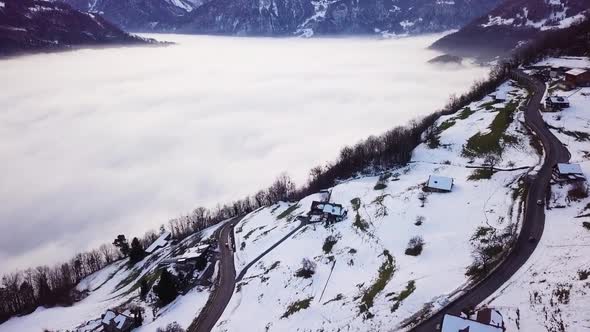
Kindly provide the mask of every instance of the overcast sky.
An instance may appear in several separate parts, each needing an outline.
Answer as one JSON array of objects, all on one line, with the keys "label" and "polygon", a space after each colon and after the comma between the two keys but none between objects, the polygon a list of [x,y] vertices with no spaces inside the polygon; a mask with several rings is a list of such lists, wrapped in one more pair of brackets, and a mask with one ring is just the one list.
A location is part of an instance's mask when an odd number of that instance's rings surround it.
[{"label": "overcast sky", "polygon": [[434,111],[445,103],[450,94],[464,91],[474,79],[483,77],[487,69],[470,66],[436,67],[425,62],[438,54],[424,49],[438,36],[383,40],[367,39],[270,39],[180,36],[165,36],[180,43],[171,47],[87,50],[0,60],[0,262],[0,272],[68,259],[77,251],[97,246],[119,234],[138,235],[200,205],[209,206],[244,196],[266,186],[282,171],[286,171],[301,184],[311,167],[335,158],[341,147]]}]

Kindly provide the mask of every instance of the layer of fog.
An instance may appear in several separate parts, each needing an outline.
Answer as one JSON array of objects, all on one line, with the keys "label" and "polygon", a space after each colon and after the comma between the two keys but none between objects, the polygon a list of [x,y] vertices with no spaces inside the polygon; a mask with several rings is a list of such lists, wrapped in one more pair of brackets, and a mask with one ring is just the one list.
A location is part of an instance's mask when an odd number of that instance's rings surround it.
[{"label": "layer of fog", "polygon": [[74,252],[96,246],[119,234],[138,235],[200,205],[211,207],[217,203],[239,198],[269,184],[278,173],[286,170],[300,184],[311,167],[335,158],[341,147],[433,111],[443,105],[451,93],[464,91],[474,79],[484,76],[486,69],[470,66],[440,68],[425,63],[437,53],[424,49],[439,36],[384,40],[362,39],[268,39],[180,36],[164,36],[180,44],[163,48],[128,48],[78,51],[56,54],[31,56],[0,61],[0,259],[3,263],[0,272],[41,264],[50,264],[71,256]]}]

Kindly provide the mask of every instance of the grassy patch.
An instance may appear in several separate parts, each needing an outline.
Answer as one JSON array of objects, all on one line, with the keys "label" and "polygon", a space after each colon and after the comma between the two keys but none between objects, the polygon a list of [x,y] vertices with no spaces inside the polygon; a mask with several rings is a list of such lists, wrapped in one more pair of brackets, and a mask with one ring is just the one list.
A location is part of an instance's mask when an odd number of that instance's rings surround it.
[{"label": "grassy patch", "polygon": [[476,169],[471,173],[473,174],[469,175],[467,179],[471,181],[475,181],[485,179],[491,179],[491,178],[494,173],[490,168],[483,168],[481,169]]},{"label": "grassy patch", "polygon": [[382,255],[386,258],[380,267],[378,272],[378,276],[374,283],[370,286],[362,296],[360,307],[359,305],[360,312],[365,314],[365,318],[370,318],[373,316],[369,311],[373,304],[374,298],[382,291],[393,276],[395,269],[394,261],[391,255],[388,250],[384,250]]},{"label": "grassy patch", "polygon": [[331,252],[334,246],[338,241],[337,238],[331,235],[326,238],[322,247],[323,250],[325,254],[327,254]]},{"label": "grassy patch", "polygon": [[134,269],[126,278],[119,282],[115,288],[116,291],[128,285],[136,279],[138,278],[141,273],[141,270],[139,269]]},{"label": "grassy patch", "polygon": [[279,220],[284,218],[288,216],[293,212],[300,207],[300,204],[294,204],[278,215],[277,218]]},{"label": "grassy patch", "polygon": [[439,134],[443,131],[450,128],[456,124],[456,121],[451,119],[450,119],[441,123],[441,124],[438,128],[438,134]]},{"label": "grassy patch", "polygon": [[357,212],[355,216],[355,220],[352,225],[360,230],[360,231],[365,232],[368,230],[369,226],[369,225],[366,221],[362,219],[359,213]]},{"label": "grassy patch", "polygon": [[476,112],[470,109],[472,108],[466,107],[458,114],[457,118],[461,120],[465,120],[466,119],[470,116]]},{"label": "grassy patch", "polygon": [[405,252],[406,255],[415,256],[419,256],[423,250],[424,242],[423,238],[420,236],[415,236],[409,240],[408,246]]},{"label": "grassy patch", "polygon": [[260,230],[266,227],[267,226],[260,226],[262,227],[255,228],[251,230],[245,235],[244,234],[244,239],[247,240],[252,234],[258,230]]},{"label": "grassy patch", "polygon": [[355,212],[359,210],[361,205],[361,202],[360,198],[357,197],[352,199],[351,202],[352,207]]},{"label": "grassy patch", "polygon": [[579,142],[588,141],[590,141],[590,133],[578,131],[572,131],[561,128],[557,130],[564,134],[574,138]]},{"label": "grassy patch", "polygon": [[493,105],[497,104],[499,102],[495,101],[491,101],[481,105],[480,107],[486,109],[486,110],[490,110],[494,108]]},{"label": "grassy patch", "polygon": [[390,299],[394,302],[394,303],[391,309],[391,312],[395,312],[399,307],[403,301],[409,297],[416,289],[415,282],[416,281],[412,280],[407,283],[405,290],[403,290],[397,295]]},{"label": "grassy patch", "polygon": [[388,215],[387,207],[382,203],[387,195],[381,195],[376,197],[374,201],[372,203],[377,205],[377,208],[375,213],[375,217],[377,218],[381,218]]},{"label": "grassy patch", "polygon": [[468,140],[466,145],[464,146],[462,154],[466,157],[480,157],[491,154],[501,155],[504,147],[503,140],[514,141],[510,136],[504,134],[507,129],[512,122],[517,105],[514,103],[509,103],[506,107],[500,110],[489,127],[489,132],[485,134],[478,133],[470,138]]},{"label": "grassy patch", "polygon": [[310,306],[310,304],[314,297],[310,297],[308,298],[291,303],[287,308],[286,312],[281,316],[281,320],[283,318],[287,318],[297,312],[306,309]]},{"label": "grassy patch", "polygon": [[385,183],[383,183],[379,182],[374,186],[374,190],[382,190],[388,187],[387,186]]}]

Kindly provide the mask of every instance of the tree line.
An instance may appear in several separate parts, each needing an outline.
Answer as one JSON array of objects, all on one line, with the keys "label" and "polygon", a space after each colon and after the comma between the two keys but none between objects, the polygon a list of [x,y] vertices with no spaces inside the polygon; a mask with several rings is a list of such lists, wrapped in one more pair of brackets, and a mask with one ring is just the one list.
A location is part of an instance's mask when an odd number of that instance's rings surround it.
[{"label": "tree line", "polygon": [[[415,148],[424,141],[424,134],[433,129],[438,118],[443,115],[453,114],[473,102],[481,99],[493,91],[506,79],[511,68],[536,61],[540,57],[557,53],[561,50],[567,49],[582,54],[588,54],[590,42],[590,22],[588,20],[564,30],[546,33],[525,47],[517,49],[512,57],[494,66],[487,79],[476,81],[468,92],[460,96],[451,96],[447,104],[441,109],[423,118],[412,121],[407,125],[394,128],[378,136],[370,136],[354,145],[345,147],[341,150],[337,159],[324,165],[310,169],[308,181],[298,189],[288,175],[282,174],[268,187],[240,200],[218,206],[212,209],[200,207],[187,214],[171,220],[157,232],[153,230],[146,233],[141,237],[132,239],[132,246],[116,243],[122,234],[116,238],[113,244],[104,244],[96,249],[78,254],[67,262],[51,266],[41,266],[6,274],[2,277],[0,287],[0,323],[13,316],[30,313],[40,306],[70,305],[84,296],[75,287],[82,279],[116,261],[132,255],[131,261],[137,261],[144,256],[143,249],[153,242],[164,231],[169,230],[175,239],[181,239],[227,219],[242,216],[255,210],[282,201],[293,201],[333,186],[339,181],[360,175],[371,174],[396,166],[408,163]],[[132,253],[131,247],[135,247],[135,253]],[[572,45],[571,40],[577,41]]]}]

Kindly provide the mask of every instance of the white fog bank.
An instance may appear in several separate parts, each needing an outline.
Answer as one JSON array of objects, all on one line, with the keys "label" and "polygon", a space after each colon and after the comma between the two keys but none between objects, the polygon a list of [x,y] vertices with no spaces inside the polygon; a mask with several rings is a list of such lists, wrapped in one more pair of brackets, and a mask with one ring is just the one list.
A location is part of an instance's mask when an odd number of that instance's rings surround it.
[{"label": "white fog bank", "polygon": [[200,205],[212,207],[217,203],[239,198],[266,186],[282,171],[286,171],[299,183],[305,181],[309,168],[335,158],[341,147],[430,113],[444,105],[450,94],[465,91],[473,81],[486,75],[486,68],[468,66],[440,68],[426,63],[436,52],[425,50],[438,36],[383,40],[367,39],[267,39],[166,35],[157,38],[176,41],[177,46],[116,48],[30,56],[0,61],[0,259],[3,263],[0,272],[41,264],[51,264],[75,253],[113,239],[117,234],[138,235]]}]

